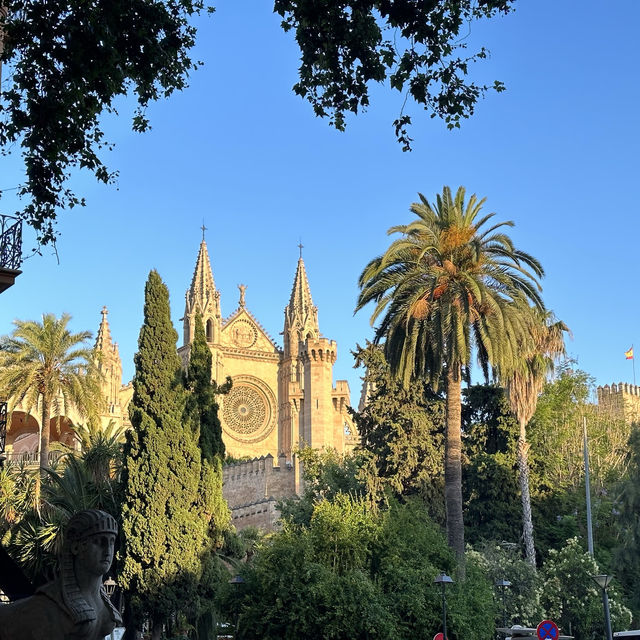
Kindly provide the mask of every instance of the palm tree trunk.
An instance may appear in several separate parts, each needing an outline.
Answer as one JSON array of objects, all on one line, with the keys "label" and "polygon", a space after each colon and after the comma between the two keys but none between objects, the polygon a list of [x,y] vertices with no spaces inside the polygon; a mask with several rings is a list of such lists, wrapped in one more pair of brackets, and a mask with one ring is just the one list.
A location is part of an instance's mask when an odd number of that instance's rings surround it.
[{"label": "palm tree trunk", "polygon": [[46,395],[42,393],[42,421],[41,432],[40,461],[41,476],[45,474],[44,470],[48,465],[49,444],[50,438],[50,402]]},{"label": "palm tree trunk", "polygon": [[524,420],[520,420],[520,431],[518,443],[517,460],[523,512],[523,534],[525,549],[525,555],[528,562],[534,567],[536,566],[536,558],[533,533],[529,479],[529,474],[528,455],[529,445],[526,440],[526,425]]},{"label": "palm tree trunk", "polygon": [[464,572],[464,532],[462,490],[461,445],[461,385],[460,366],[448,370],[446,378],[447,412],[445,443],[445,496],[447,537],[449,546],[455,551],[461,572]]}]

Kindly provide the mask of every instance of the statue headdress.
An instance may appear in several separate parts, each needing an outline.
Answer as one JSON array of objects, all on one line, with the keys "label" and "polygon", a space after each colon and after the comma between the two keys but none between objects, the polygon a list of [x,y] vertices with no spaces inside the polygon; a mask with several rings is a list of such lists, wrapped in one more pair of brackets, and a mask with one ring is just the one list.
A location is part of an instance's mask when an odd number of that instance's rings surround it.
[{"label": "statue headdress", "polygon": [[[96,620],[97,615],[94,609],[81,594],[74,569],[74,555],[72,551],[72,545],[96,534],[107,533],[117,535],[118,529],[115,519],[109,514],[103,511],[95,509],[90,509],[79,512],[71,517],[64,533],[63,548],[60,562],[62,595],[63,601],[69,612],[75,624]],[[120,614],[111,602],[103,587],[101,587],[101,595],[102,599],[111,612],[113,619],[117,622],[121,622]]]}]

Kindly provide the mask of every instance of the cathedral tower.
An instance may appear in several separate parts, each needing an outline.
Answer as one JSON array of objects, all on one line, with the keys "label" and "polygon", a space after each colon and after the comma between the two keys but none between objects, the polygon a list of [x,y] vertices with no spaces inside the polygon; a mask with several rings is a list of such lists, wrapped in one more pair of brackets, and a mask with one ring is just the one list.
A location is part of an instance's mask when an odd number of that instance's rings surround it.
[{"label": "cathedral tower", "polygon": [[314,306],[301,250],[289,302],[284,311],[284,324],[283,337],[284,347],[282,363],[279,372],[279,421],[280,427],[279,452],[284,454],[290,459],[294,448],[304,440],[302,423],[303,417],[303,399],[304,377],[302,355],[303,342],[307,337],[319,338],[317,307]]},{"label": "cathedral tower", "polygon": [[319,338],[319,332],[317,308],[313,303],[304,263],[300,254],[289,303],[285,309],[284,336],[284,358],[297,359],[299,354],[299,344],[308,337]]},{"label": "cathedral tower", "polygon": [[332,398],[333,366],[336,360],[337,350],[337,342],[321,337],[307,337],[301,345],[301,353],[304,381],[304,393],[303,418],[301,426],[301,442],[316,449],[327,447],[334,447],[341,451],[342,442],[338,443],[335,438],[334,409]]},{"label": "cathedral tower", "polygon": [[120,393],[122,382],[122,364],[117,343],[112,342],[109,324],[107,319],[108,311],[105,305],[101,312],[102,318],[97,335],[95,349],[99,353],[98,368],[103,378],[101,384],[103,393],[107,404],[105,418],[117,418],[121,416]]},{"label": "cathedral tower", "polygon": [[197,313],[201,315],[205,331],[207,342],[211,344],[220,342],[221,323],[220,300],[220,293],[216,289],[213,277],[209,256],[203,229],[203,236],[198,255],[191,285],[185,296],[186,300],[185,309],[183,320],[184,342],[185,347],[192,342],[195,329],[195,320]]}]

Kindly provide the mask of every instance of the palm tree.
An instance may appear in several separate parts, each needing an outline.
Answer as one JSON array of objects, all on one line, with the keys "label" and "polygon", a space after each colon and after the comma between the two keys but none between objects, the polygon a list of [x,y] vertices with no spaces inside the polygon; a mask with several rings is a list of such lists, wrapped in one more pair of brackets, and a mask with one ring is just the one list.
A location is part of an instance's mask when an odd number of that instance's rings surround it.
[{"label": "palm tree", "polygon": [[118,476],[122,465],[123,447],[126,437],[126,429],[124,425],[118,426],[115,420],[109,420],[105,428],[96,421],[72,427],[80,444],[83,461],[95,484],[107,483]]},{"label": "palm tree", "polygon": [[528,454],[529,446],[526,437],[526,427],[535,413],[538,398],[544,386],[548,374],[553,371],[555,361],[565,354],[564,334],[569,328],[561,321],[557,321],[550,312],[541,313],[536,309],[531,309],[530,331],[534,341],[529,350],[523,350],[512,371],[507,375],[506,388],[511,409],[519,423],[519,435],[517,453],[517,461],[523,511],[523,535],[526,559],[535,568],[536,560],[531,509]]},{"label": "palm tree", "polygon": [[67,327],[72,316],[64,314],[58,319],[52,314],[43,314],[42,323],[35,321],[13,321],[16,327],[11,336],[0,337],[0,389],[10,400],[10,411],[20,403],[27,413],[40,409],[41,423],[40,466],[43,470],[47,467],[50,435],[50,422],[52,408],[57,416],[64,414],[73,406],[81,416],[95,416],[103,400],[94,352],[84,344],[91,336],[90,332],[71,333]]},{"label": "palm tree", "polygon": [[433,207],[421,193],[420,202],[410,207],[418,219],[409,224],[392,227],[388,234],[401,233],[383,255],[371,260],[359,278],[360,291],[356,312],[372,301],[378,303],[371,317],[372,325],[385,312],[375,334],[376,342],[384,339],[385,353],[393,371],[407,383],[412,376],[425,378],[436,388],[444,378],[447,409],[445,444],[445,498],[448,541],[462,563],[464,559],[464,537],[461,482],[461,379],[467,375],[474,348],[486,378],[490,367],[512,363],[521,344],[528,344],[527,327],[523,312],[531,304],[543,310],[538,279],[543,275],[542,266],[534,257],[516,248],[501,228],[513,226],[513,222],[488,223],[495,214],[479,215],[484,201],[471,196],[465,204],[465,190],[461,186],[454,196],[446,186]]}]

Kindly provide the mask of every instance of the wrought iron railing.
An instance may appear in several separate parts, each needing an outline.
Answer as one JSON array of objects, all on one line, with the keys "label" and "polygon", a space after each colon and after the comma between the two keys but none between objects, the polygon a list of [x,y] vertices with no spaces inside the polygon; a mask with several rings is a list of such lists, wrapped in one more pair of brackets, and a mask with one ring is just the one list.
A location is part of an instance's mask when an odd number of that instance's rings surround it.
[{"label": "wrought iron railing", "polygon": [[16,218],[4,215],[0,215],[0,269],[19,270],[22,260],[22,222]]}]

